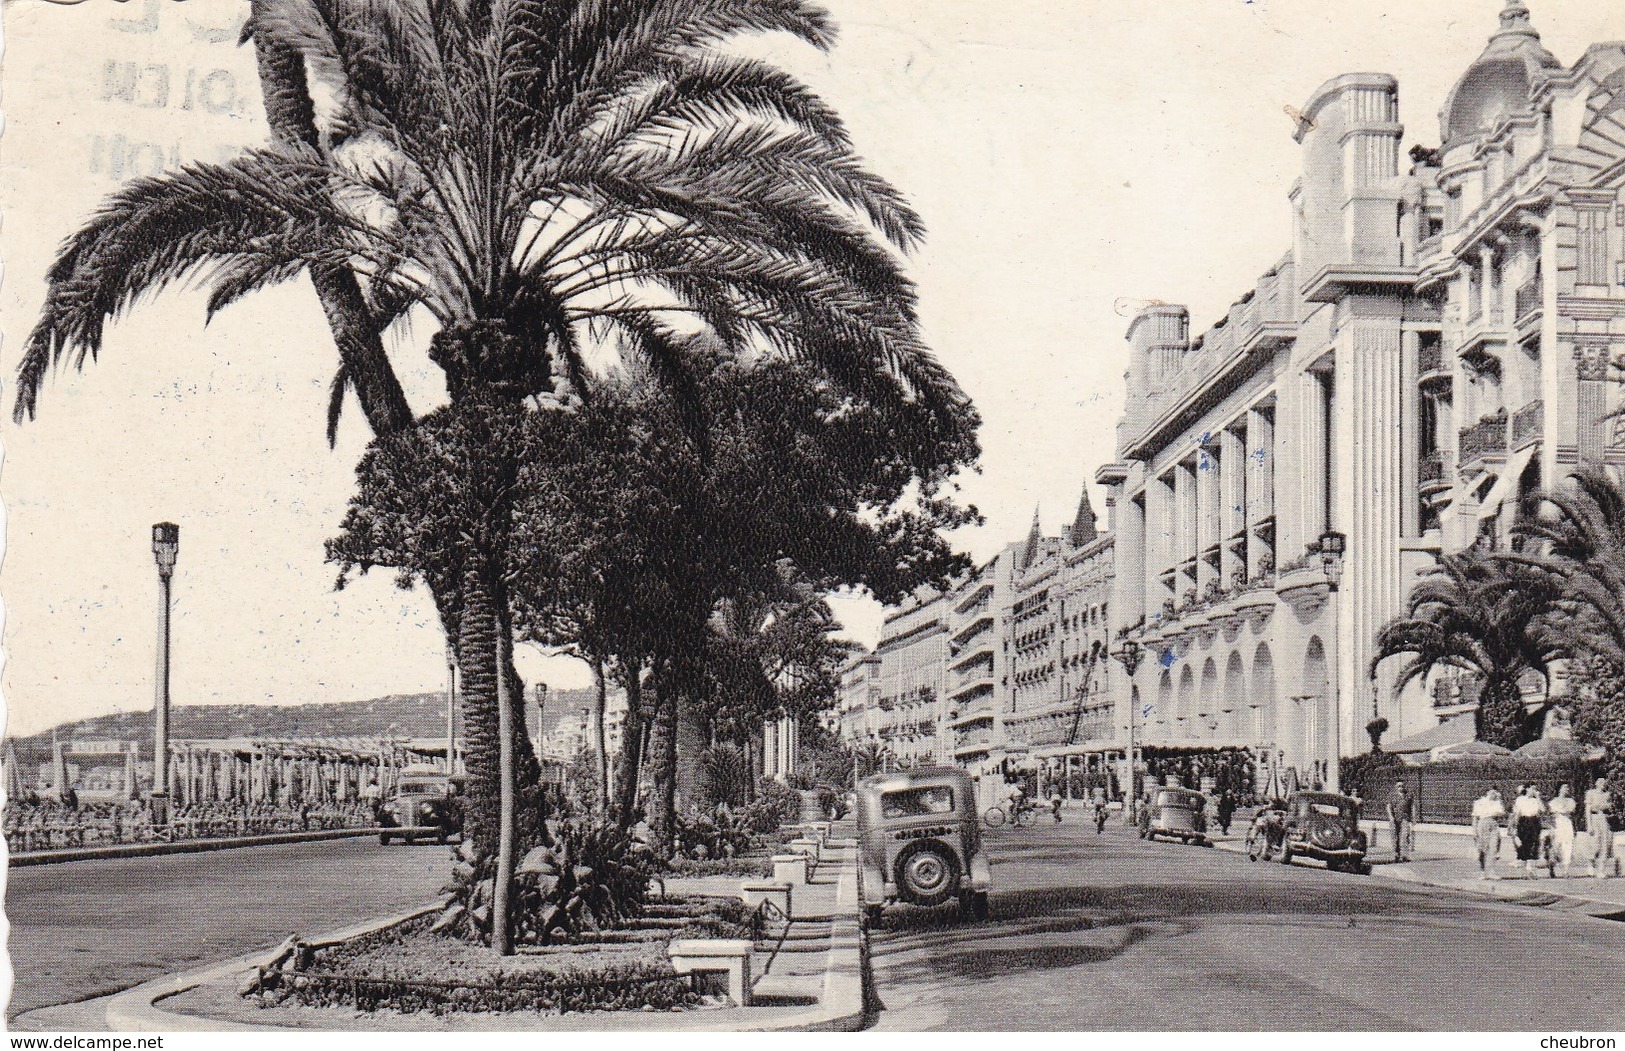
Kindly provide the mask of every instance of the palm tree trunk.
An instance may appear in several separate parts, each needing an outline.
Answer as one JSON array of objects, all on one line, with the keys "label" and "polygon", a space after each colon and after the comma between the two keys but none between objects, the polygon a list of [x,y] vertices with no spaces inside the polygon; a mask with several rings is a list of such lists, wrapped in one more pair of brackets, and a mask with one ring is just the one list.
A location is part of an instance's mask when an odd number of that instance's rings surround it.
[{"label": "palm tree trunk", "polygon": [[[345,267],[311,266],[310,275],[337,346],[343,370],[375,435],[384,435],[411,426],[414,416],[382,343],[380,327],[363,296],[355,274]],[[271,133],[278,141],[318,148],[320,143],[302,55],[293,49],[277,44],[264,35],[255,35],[255,47],[265,109]]]},{"label": "palm tree trunk", "polygon": [[654,788],[650,802],[649,823],[654,834],[656,848],[669,854],[674,841],[676,818],[677,734],[678,692],[669,675],[660,675],[653,684],[656,691],[655,713],[651,730],[650,753]]},{"label": "palm tree trunk", "polygon": [[707,773],[701,758],[710,735],[707,721],[692,697],[685,692],[679,699],[676,715],[675,773],[674,786],[676,805],[684,811],[704,803],[709,790],[718,786],[707,786]]},{"label": "palm tree trunk", "polygon": [[498,849],[501,803],[499,785],[500,720],[497,677],[500,621],[496,604],[483,573],[472,567],[465,573],[457,655],[463,690],[461,699],[464,719],[465,761],[468,779],[465,829],[479,857],[488,857]]},{"label": "palm tree trunk", "polygon": [[509,908],[516,847],[515,836],[514,703],[508,683],[507,668],[510,662],[507,650],[508,632],[504,626],[496,636],[497,700],[499,743],[499,829],[492,913],[492,945],[499,955],[506,956],[513,954]]},{"label": "palm tree trunk", "polygon": [[634,656],[623,656],[620,661],[622,686],[626,693],[628,707],[620,760],[617,769],[616,800],[620,825],[624,828],[632,825],[637,799],[637,791],[640,777],[646,721],[643,710],[642,683],[642,660]]}]

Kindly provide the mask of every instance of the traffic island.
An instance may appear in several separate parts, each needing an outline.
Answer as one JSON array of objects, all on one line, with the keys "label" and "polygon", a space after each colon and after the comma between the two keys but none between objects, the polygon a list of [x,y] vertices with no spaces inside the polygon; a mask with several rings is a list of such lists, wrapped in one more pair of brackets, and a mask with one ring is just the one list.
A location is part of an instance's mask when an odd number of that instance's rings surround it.
[{"label": "traffic island", "polygon": [[[371,1031],[777,1031],[858,1029],[864,1023],[863,963],[854,851],[847,847],[820,863],[814,878],[799,895],[797,917],[763,925],[749,941],[750,1006],[739,1006],[703,976],[697,983],[668,971],[681,1004],[616,1011],[582,1010],[560,1002],[545,1010],[409,1012],[388,1008],[367,994],[317,1006],[291,997],[267,1005],[263,988],[241,995],[267,966],[278,971],[277,980],[296,984],[300,975],[286,966],[303,952],[368,941],[389,941],[392,930],[428,924],[442,903],[354,928],[284,944],[274,950],[153,981],[114,996],[26,1014],[13,1021],[18,1028],[147,1031],[240,1030]],[[684,880],[667,880],[665,893],[673,898],[690,892]],[[740,908],[739,881],[735,880],[733,902]],[[709,892],[718,881],[713,876],[701,881]],[[305,964],[320,963],[319,953],[304,957]]]}]

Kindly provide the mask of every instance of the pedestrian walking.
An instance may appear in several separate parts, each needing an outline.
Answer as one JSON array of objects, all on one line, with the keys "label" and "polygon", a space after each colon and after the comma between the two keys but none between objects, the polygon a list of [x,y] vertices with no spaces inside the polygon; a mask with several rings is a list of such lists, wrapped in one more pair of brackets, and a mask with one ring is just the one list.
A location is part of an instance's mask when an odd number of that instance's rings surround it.
[{"label": "pedestrian walking", "polygon": [[1594,852],[1588,864],[1588,873],[1596,878],[1604,878],[1609,868],[1618,868],[1618,860],[1614,847],[1614,831],[1611,824],[1611,816],[1614,808],[1612,796],[1605,778],[1598,777],[1592,788],[1587,791],[1585,798],[1585,826],[1594,843]]},{"label": "pedestrian walking", "polygon": [[1062,819],[1062,814],[1063,800],[1059,792],[1053,792],[1050,802],[1053,818],[1056,823],[1061,823]]},{"label": "pedestrian walking", "polygon": [[1104,828],[1107,822],[1108,810],[1107,804],[1104,798],[1097,798],[1094,805],[1094,813],[1097,835],[1103,834]]},{"label": "pedestrian walking", "polygon": [[1222,835],[1228,836],[1237,804],[1235,795],[1227,788],[1220,796],[1217,805],[1217,820]]},{"label": "pedestrian walking", "polygon": [[1480,879],[1498,879],[1493,866],[1500,848],[1501,823],[1508,811],[1498,790],[1492,787],[1473,804],[1472,815],[1476,849],[1481,871]]},{"label": "pedestrian walking", "polygon": [[1512,817],[1518,861],[1523,862],[1526,878],[1535,878],[1535,862],[1540,858],[1542,819],[1546,809],[1534,785],[1525,785],[1512,807]]},{"label": "pedestrian walking", "polygon": [[1387,810],[1393,837],[1395,862],[1404,862],[1410,860],[1410,854],[1415,852],[1411,838],[1414,827],[1414,803],[1403,782],[1396,782],[1387,802]]},{"label": "pedestrian walking", "polygon": [[1553,820],[1552,843],[1554,863],[1561,863],[1565,877],[1569,876],[1572,862],[1575,839],[1575,827],[1573,819],[1578,805],[1572,794],[1571,786],[1565,783],[1560,786],[1557,796],[1552,799],[1548,807]]}]

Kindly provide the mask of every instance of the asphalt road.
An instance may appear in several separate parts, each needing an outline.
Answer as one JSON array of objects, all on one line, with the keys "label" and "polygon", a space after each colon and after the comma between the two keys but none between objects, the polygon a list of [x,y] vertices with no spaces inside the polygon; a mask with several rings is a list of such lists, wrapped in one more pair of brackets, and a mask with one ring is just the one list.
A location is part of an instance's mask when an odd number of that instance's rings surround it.
[{"label": "asphalt road", "polygon": [[1362,1030],[1615,1031],[1625,1028],[1625,924],[1547,908],[1492,902],[1464,893],[1409,886],[1302,865],[1256,864],[1228,851],[1141,841],[1118,824],[1098,838],[1091,824],[1072,822],[988,832],[996,885],[989,921],[962,925],[951,911],[892,907],[871,943],[882,1030]]},{"label": "asphalt road", "polygon": [[86,861],[12,869],[7,875],[5,906],[10,925],[9,949],[16,978],[6,1017],[32,1009],[110,994],[164,974],[274,946],[292,933],[317,934],[433,900],[449,875],[450,855],[446,846],[379,846],[375,837],[118,860]]}]

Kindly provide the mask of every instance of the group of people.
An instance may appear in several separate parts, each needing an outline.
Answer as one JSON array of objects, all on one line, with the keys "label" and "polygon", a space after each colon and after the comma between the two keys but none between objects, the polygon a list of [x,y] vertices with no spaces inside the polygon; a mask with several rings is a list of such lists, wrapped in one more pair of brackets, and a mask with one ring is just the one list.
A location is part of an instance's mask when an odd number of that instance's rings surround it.
[{"label": "group of people", "polygon": [[1538,866],[1545,866],[1553,877],[1559,865],[1567,878],[1577,860],[1585,860],[1588,875],[1598,878],[1620,871],[1620,859],[1613,825],[1618,819],[1606,779],[1598,778],[1583,800],[1584,829],[1577,828],[1575,819],[1581,805],[1567,784],[1560,785],[1557,794],[1548,801],[1536,784],[1521,785],[1509,808],[1498,789],[1491,788],[1473,804],[1472,821],[1482,879],[1500,879],[1495,867],[1504,832],[1511,835],[1518,863],[1522,864],[1526,877],[1534,878]]},{"label": "group of people", "polygon": [[77,799],[8,800],[0,824],[12,852],[22,852],[193,839],[214,838],[371,826],[375,821],[374,809],[366,802],[281,804],[220,801],[176,807],[166,825],[156,821],[148,799],[81,804]]}]

